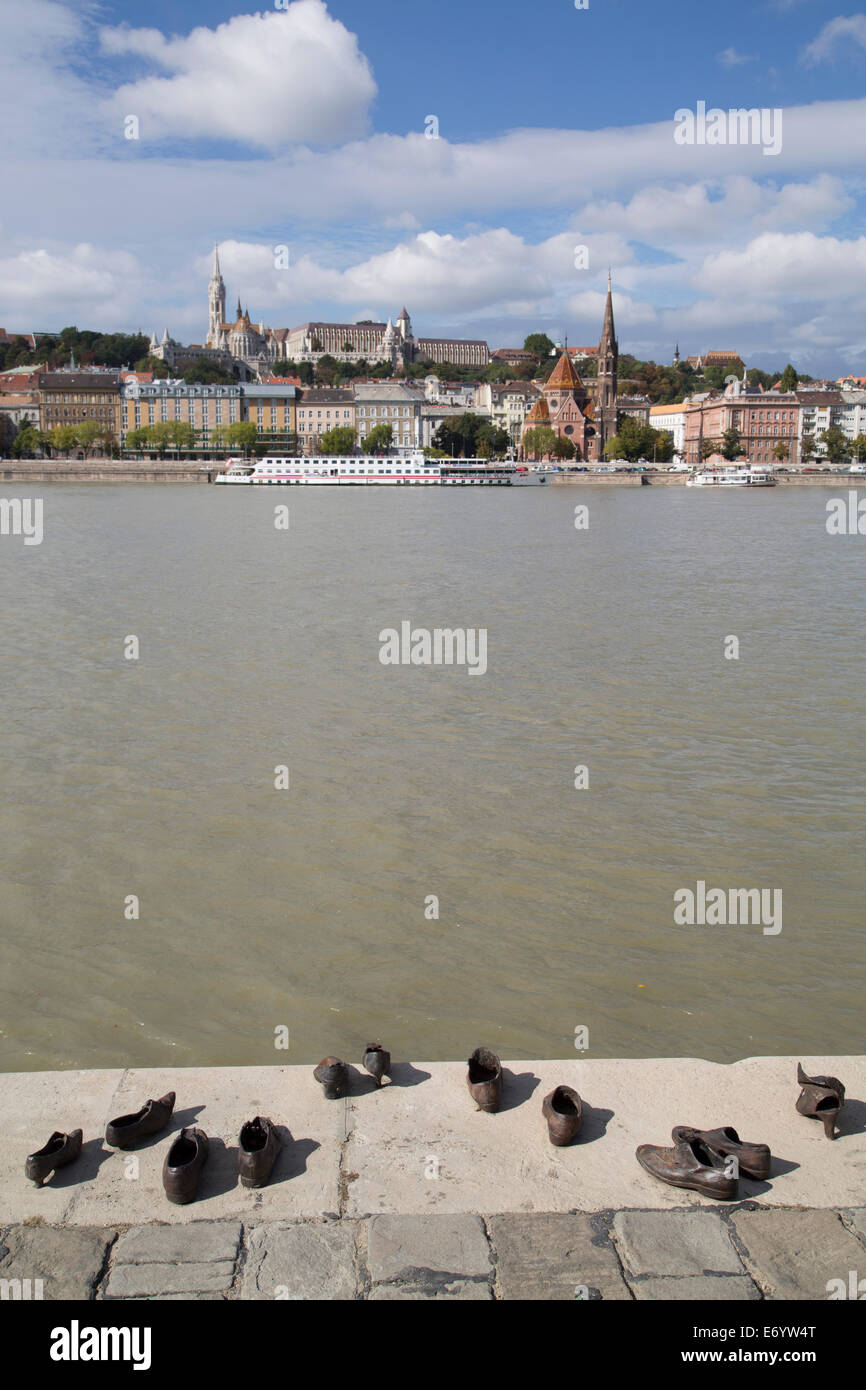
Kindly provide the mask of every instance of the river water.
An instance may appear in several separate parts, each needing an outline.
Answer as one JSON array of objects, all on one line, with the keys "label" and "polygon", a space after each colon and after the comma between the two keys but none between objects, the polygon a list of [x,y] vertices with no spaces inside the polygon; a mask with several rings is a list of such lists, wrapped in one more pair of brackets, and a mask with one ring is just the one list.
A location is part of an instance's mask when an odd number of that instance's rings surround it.
[{"label": "river water", "polygon": [[[827,535],[824,508],[845,486],[722,493],[680,488],[554,487],[544,490],[229,489],[150,486],[17,488],[4,495],[44,497],[44,542],[1,536],[3,744],[0,837],[0,1068],[310,1063],[331,1052],[357,1062],[365,1042],[380,1038],[397,1058],[459,1059],[481,1043],[510,1058],[589,1056],[693,1055],[723,1061],[760,1053],[864,1053],[866,690],[863,675],[866,537]],[[379,633],[401,625],[487,629],[487,673],[473,677],[465,667],[382,665]],[[781,889],[784,925],[678,925],[673,894],[700,881],[710,887]],[[589,506],[589,529],[575,529],[574,506]],[[274,526],[278,505],[289,506],[289,530]],[[127,637],[138,637],[138,660],[125,659]],[[724,657],[730,636],[739,638],[739,660]],[[279,766],[288,767],[288,790],[274,786]]]}]

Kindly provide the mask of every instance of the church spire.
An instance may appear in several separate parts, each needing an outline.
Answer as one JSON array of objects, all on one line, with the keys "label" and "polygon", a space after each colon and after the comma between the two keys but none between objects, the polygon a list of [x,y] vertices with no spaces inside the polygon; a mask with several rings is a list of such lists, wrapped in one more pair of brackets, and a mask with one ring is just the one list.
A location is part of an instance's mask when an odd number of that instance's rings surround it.
[{"label": "church spire", "polygon": [[212,280],[215,281],[222,280],[218,254],[218,244],[215,242],[214,247],[213,257]]}]

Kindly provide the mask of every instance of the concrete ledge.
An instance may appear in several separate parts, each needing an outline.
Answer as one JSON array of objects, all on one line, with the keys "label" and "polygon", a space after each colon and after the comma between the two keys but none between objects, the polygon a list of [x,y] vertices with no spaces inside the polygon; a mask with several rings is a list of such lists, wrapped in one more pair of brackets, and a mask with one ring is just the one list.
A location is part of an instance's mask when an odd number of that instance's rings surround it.
[{"label": "concrete ledge", "polygon": [[[750,1058],[728,1066],[690,1059],[506,1062],[502,1111],[494,1116],[476,1111],[465,1085],[465,1063],[395,1063],[393,1083],[379,1090],[356,1068],[349,1097],[326,1102],[308,1067],[19,1073],[0,1076],[0,1224],[42,1220],[49,1224],[113,1228],[157,1222],[171,1225],[210,1220],[276,1221],[391,1215],[719,1208],[708,1199],[655,1182],[637,1165],[633,1153],[640,1142],[667,1144],[673,1124],[734,1125],[745,1139],[769,1142],[775,1159],[770,1182],[740,1181],[740,1197],[771,1207],[862,1208],[866,1136],[866,1057]],[[161,1167],[172,1133],[193,1122],[211,1136],[211,1151],[196,1204],[175,1208],[164,1199]],[[105,1122],[172,1088],[179,1096],[171,1130],[132,1153],[111,1152],[103,1144]],[[237,1176],[237,1137],[244,1120],[264,1114],[282,1127],[284,1146],[269,1186],[255,1192],[241,1187]],[[795,1113],[797,1060],[809,1071],[840,1075],[849,1094],[836,1142],[825,1140],[821,1125]],[[541,1112],[542,1097],[561,1082],[576,1087],[588,1108],[583,1133],[575,1145],[557,1150],[549,1144]],[[24,1157],[44,1144],[52,1131],[84,1128],[83,1157],[38,1190],[24,1178]]]}]

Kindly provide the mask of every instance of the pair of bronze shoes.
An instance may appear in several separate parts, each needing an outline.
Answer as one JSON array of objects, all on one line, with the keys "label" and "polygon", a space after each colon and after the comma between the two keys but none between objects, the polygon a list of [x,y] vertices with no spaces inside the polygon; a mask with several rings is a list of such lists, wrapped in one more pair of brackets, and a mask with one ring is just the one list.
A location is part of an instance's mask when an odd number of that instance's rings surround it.
[{"label": "pair of bronze shoes", "polygon": [[739,1174],[762,1181],[769,1176],[771,1163],[770,1149],[766,1144],[743,1141],[733,1127],[729,1126],[707,1131],[688,1126],[675,1126],[672,1131],[673,1148],[644,1144],[636,1149],[637,1162],[653,1177],[669,1185],[695,1190],[706,1196],[721,1200],[728,1200],[738,1195]]},{"label": "pair of bronze shoes", "polygon": [[[337,1057],[325,1057],[314,1070],[314,1078],[322,1086],[324,1097],[328,1099],[337,1099],[347,1095],[349,1086],[349,1066]],[[363,1066],[376,1082],[378,1087],[382,1087],[382,1078],[386,1075],[390,1076],[391,1064],[390,1053],[378,1043],[373,1043],[366,1046],[363,1056]]]},{"label": "pair of bronze shoes", "polygon": [[845,1103],[845,1087],[837,1078],[828,1076],[808,1077],[801,1066],[798,1062],[797,1080],[802,1089],[796,1103],[796,1111],[806,1117],[822,1120],[826,1137],[830,1140],[834,1140],[837,1117]]},{"label": "pair of bronze shoes", "polygon": [[[202,1171],[209,1154],[209,1140],[207,1134],[199,1127],[184,1127],[171,1145],[164,1162],[162,1177],[164,1189],[169,1202],[180,1205],[194,1201],[197,1195]],[[241,1184],[247,1188],[262,1188],[269,1180],[274,1164],[282,1146],[282,1142],[272,1120],[257,1115],[253,1120],[246,1122],[240,1130],[238,1164]]]}]

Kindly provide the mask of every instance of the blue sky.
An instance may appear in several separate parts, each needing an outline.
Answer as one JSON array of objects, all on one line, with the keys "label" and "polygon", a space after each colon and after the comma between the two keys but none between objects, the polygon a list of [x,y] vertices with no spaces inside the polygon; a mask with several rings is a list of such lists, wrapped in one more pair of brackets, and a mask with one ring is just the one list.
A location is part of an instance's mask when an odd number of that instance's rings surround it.
[{"label": "blue sky", "polygon": [[[715,7],[599,0],[578,11],[571,0],[410,3],[387,0],[291,0],[286,9],[157,0],[149,4],[1,0],[0,118],[15,135],[0,200],[0,324],[8,329],[78,327],[168,329],[184,342],[202,340],[210,246],[218,238],[229,295],[271,326],[293,326],[310,318],[386,317],[407,303],[417,332],[486,336],[492,347],[516,343],[537,327],[579,343],[597,341],[608,263],[613,267],[620,349],[668,361],[677,340],[685,353],[734,346],[759,366],[794,360],[806,371],[866,373],[866,238],[862,237],[866,130],[866,16],[832,0],[738,0]],[[680,147],[673,140],[674,111],[707,106],[780,108],[785,136],[777,158],[756,147]],[[277,244],[290,247],[290,269],[274,268]],[[439,139],[425,139],[425,117],[437,116]],[[124,120],[139,121],[139,139],[124,139]],[[575,266],[576,246],[588,247],[589,268]]]}]

